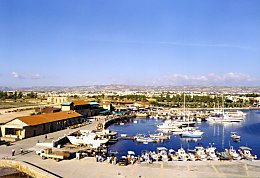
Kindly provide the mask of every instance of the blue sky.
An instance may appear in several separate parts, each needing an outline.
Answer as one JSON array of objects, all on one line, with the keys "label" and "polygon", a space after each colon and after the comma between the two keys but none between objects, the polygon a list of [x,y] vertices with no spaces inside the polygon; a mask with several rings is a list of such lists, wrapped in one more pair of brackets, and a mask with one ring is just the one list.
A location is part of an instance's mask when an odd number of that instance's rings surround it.
[{"label": "blue sky", "polygon": [[260,0],[254,0],[126,0],[69,0],[0,0],[0,58],[1,62],[0,79],[0,86],[24,87],[29,86],[71,86],[101,84],[166,85],[224,85],[235,86],[239,85],[260,86]]}]

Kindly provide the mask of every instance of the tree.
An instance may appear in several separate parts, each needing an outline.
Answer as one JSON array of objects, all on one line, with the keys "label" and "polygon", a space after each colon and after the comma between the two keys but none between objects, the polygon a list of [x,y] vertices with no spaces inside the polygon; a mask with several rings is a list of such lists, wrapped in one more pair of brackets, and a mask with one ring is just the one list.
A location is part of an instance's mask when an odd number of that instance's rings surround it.
[{"label": "tree", "polygon": [[17,97],[17,98],[21,99],[23,96],[22,92],[20,90]]}]

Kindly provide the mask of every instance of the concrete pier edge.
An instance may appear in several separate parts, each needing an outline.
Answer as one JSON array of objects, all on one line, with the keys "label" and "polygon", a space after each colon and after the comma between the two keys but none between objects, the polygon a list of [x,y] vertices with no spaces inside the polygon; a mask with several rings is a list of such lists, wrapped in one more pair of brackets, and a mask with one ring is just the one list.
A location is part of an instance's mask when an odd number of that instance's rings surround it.
[{"label": "concrete pier edge", "polygon": [[43,178],[58,178],[62,177],[55,174],[43,169],[39,167],[34,165],[27,162],[18,161],[14,160],[0,160],[0,167],[6,167],[13,168],[32,177]]}]

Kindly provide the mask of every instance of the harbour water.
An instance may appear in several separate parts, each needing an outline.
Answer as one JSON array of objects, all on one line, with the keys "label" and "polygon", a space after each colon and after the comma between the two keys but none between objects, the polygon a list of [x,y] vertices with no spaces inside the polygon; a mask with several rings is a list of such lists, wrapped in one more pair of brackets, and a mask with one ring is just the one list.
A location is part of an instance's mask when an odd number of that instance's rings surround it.
[{"label": "harbour water", "polygon": [[[187,150],[188,149],[194,149],[195,146],[202,145],[206,147],[210,146],[211,144],[215,146],[218,152],[223,151],[231,146],[237,149],[241,146],[247,146],[253,149],[252,153],[257,155],[259,160],[260,154],[260,110],[243,110],[247,115],[243,122],[237,123],[227,123],[223,124],[219,123],[214,123],[206,122],[196,123],[196,127],[197,127],[204,132],[202,138],[183,138],[179,135],[175,134],[171,134],[170,140],[164,140],[163,142],[146,144],[140,143],[136,141],[124,139],[119,139],[119,141],[113,145],[109,146],[109,150],[113,151],[118,152],[118,156],[127,155],[127,151],[132,150],[139,156],[143,151],[147,150],[152,151],[156,151],[156,147],[164,147],[176,150],[182,147]],[[163,119],[141,118],[136,118],[122,124],[116,123],[108,127],[108,129],[118,132],[119,136],[122,134],[126,134],[129,136],[135,136],[137,133],[142,134],[154,133],[158,133],[157,129],[157,125],[165,121]],[[229,134],[232,132],[237,132],[237,134],[241,136],[241,140],[238,142],[233,141]]]}]

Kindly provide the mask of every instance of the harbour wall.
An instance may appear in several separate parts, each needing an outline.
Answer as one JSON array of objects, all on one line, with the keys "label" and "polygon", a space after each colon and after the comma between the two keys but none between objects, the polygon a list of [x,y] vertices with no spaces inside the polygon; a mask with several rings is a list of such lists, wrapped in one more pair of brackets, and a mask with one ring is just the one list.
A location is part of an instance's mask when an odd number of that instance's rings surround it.
[{"label": "harbour wall", "polygon": [[50,172],[39,167],[38,167],[26,162],[17,161],[13,160],[0,160],[0,167],[6,167],[13,168],[32,177],[43,178],[58,178],[62,176],[59,176]]},{"label": "harbour wall", "polygon": [[136,116],[135,114],[131,114],[129,115],[124,115],[115,117],[107,120],[103,122],[103,125],[105,129],[114,123],[118,122],[119,121],[127,120],[133,118],[137,117]]}]

